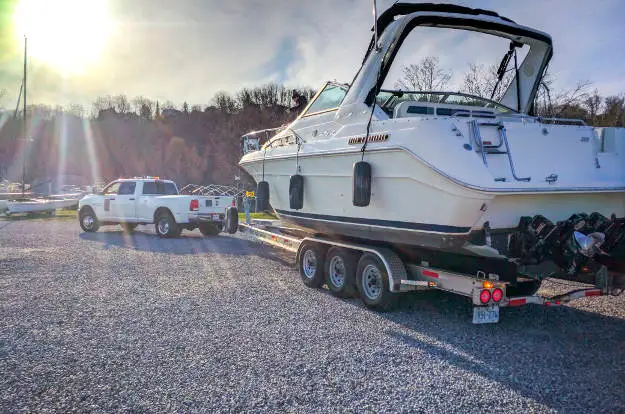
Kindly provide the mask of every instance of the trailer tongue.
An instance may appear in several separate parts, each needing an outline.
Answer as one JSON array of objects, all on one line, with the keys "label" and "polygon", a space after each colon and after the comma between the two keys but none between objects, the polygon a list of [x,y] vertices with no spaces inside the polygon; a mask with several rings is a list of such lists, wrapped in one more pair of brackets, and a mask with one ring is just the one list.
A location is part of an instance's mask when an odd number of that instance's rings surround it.
[{"label": "trailer tongue", "polygon": [[[386,310],[393,306],[398,293],[416,291],[443,290],[470,298],[473,305],[473,324],[499,322],[499,309],[503,307],[515,307],[531,304],[550,306],[560,306],[580,298],[622,294],[625,289],[625,272],[608,271],[607,265],[597,263],[590,267],[584,267],[574,274],[556,271],[544,273],[507,261],[514,270],[514,278],[493,272],[478,271],[470,273],[458,271],[463,266],[468,270],[472,265],[467,256],[455,257],[453,253],[445,253],[442,258],[439,253],[409,252],[385,246],[377,246],[356,242],[336,240],[303,234],[299,229],[280,227],[271,222],[256,225],[238,224],[242,230],[256,239],[269,244],[295,253],[302,280],[307,286],[318,287],[325,283],[333,294],[345,296],[357,291],[367,307],[378,310]],[[553,296],[543,296],[536,293],[545,278],[560,279],[583,283],[589,286]],[[459,267],[458,262],[469,262]],[[489,266],[492,270],[498,266]]]}]

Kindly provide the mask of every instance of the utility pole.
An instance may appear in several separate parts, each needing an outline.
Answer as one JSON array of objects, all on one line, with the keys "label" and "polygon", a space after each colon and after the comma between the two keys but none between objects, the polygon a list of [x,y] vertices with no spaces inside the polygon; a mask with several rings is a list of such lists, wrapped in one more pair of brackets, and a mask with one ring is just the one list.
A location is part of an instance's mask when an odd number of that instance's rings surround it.
[{"label": "utility pole", "polygon": [[27,127],[27,65],[27,38],[28,37],[24,36],[24,58],[23,81],[23,112],[24,110],[23,119],[23,136],[25,144],[23,149],[22,182],[22,197],[24,197],[25,189],[26,160],[26,152],[28,139],[27,134],[28,134]]}]

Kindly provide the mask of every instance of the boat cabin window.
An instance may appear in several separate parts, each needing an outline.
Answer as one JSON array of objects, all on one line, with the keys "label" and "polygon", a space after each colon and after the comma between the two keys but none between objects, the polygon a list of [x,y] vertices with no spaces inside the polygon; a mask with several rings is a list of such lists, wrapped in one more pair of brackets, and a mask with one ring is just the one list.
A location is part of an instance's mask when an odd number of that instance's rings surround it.
[{"label": "boat cabin window", "polygon": [[[381,91],[377,97],[377,104],[392,118],[398,114],[403,117],[436,115],[451,116],[460,111],[471,111],[479,106],[491,114],[516,113],[516,110],[498,103],[508,88],[516,88],[515,53],[518,69],[527,56],[531,47],[503,37],[470,30],[440,27],[417,26],[408,35],[395,55],[383,81]],[[396,109],[404,101],[412,104],[403,104],[403,108]],[[443,104],[439,109],[436,104]]]},{"label": "boat cabin window", "polygon": [[348,89],[342,85],[332,84],[328,83],[324,88],[317,96],[309,106],[303,116],[308,116],[327,111],[337,109],[343,100]]}]

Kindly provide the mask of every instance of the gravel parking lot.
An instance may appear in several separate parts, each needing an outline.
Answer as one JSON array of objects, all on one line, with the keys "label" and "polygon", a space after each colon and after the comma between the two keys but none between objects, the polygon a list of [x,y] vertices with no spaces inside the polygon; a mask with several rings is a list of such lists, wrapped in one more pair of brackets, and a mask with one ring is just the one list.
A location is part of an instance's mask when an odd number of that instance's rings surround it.
[{"label": "gravel parking lot", "polygon": [[579,301],[570,307],[502,309],[500,324],[475,326],[470,323],[470,304],[464,299],[438,292],[412,295],[393,313],[379,314],[366,310],[356,299],[340,300],[323,291],[304,288],[293,265],[294,256],[247,240],[242,235],[201,238],[199,232],[184,232],[181,239],[161,240],[146,226],[133,235],[123,235],[117,226],[105,228],[94,234],[83,234],[74,220],[0,222],[0,412],[134,411],[151,412],[267,411],[335,412],[339,411],[518,412],[625,412],[625,296]]}]

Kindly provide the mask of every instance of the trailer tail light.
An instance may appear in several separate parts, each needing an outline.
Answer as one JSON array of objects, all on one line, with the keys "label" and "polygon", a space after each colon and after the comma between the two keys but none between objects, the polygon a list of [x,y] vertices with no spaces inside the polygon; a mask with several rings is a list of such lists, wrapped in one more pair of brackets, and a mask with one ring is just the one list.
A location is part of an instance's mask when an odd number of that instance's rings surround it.
[{"label": "trailer tail light", "polygon": [[501,289],[497,288],[492,292],[492,300],[495,302],[499,302],[502,300],[503,296],[503,292]]},{"label": "trailer tail light", "polygon": [[480,301],[484,304],[488,303],[489,302],[491,298],[491,294],[489,290],[482,290],[480,294]]},{"label": "trailer tail light", "polygon": [[524,298],[520,298],[516,299],[511,299],[509,302],[509,306],[521,306],[526,304],[526,299]]},{"label": "trailer tail light", "polygon": [[190,207],[189,205],[190,211],[198,211],[199,209],[199,201],[198,199],[194,199],[190,201]]}]

